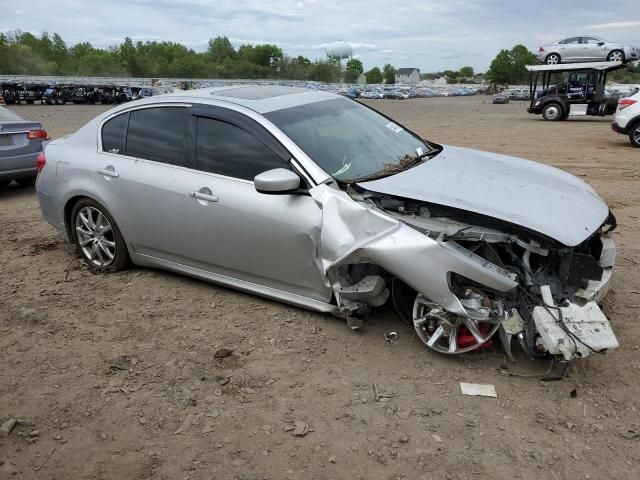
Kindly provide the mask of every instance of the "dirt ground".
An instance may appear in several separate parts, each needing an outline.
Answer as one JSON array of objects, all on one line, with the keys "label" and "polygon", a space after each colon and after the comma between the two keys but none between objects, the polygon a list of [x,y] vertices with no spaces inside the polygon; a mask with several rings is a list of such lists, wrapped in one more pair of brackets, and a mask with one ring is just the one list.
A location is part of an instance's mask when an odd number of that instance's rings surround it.
[{"label": "dirt ground", "polygon": [[[456,479],[637,479],[640,466],[640,436],[629,440],[621,434],[640,423],[640,326],[637,315],[640,304],[640,152],[609,128],[610,119],[583,119],[551,124],[526,113],[525,104],[492,105],[488,96],[369,102],[434,141],[521,156],[562,168],[588,181],[608,202],[620,222],[615,237],[619,247],[612,292],[605,306],[621,345],[618,350],[580,362],[563,381],[542,383],[537,377],[507,376],[505,372],[533,375],[547,370],[548,362],[507,362],[501,349],[451,358],[430,353],[417,337],[389,312],[381,311],[359,332],[353,332],[339,319],[290,307],[167,272],[136,268],[115,275],[95,275],[81,264],[72,247],[41,218],[34,189],[11,186],[0,194],[0,423],[14,417],[20,421],[8,436],[0,433],[0,478],[41,479]],[[55,138],[75,130],[105,106],[16,106],[18,113],[42,122]],[[494,384],[499,398],[462,397],[460,381]],[[391,398],[374,402],[373,383]],[[233,348],[233,355],[217,359],[214,354],[221,347]],[[386,343],[384,333],[398,331],[398,341]]]}]

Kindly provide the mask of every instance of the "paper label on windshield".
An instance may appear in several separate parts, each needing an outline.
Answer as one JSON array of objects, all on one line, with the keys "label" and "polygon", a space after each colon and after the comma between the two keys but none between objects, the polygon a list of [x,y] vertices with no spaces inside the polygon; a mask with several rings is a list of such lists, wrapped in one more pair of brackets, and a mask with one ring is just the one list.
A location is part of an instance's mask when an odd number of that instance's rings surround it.
[{"label": "paper label on windshield", "polygon": [[393,131],[394,133],[398,133],[404,130],[403,129],[403,128],[396,124],[392,122],[388,122],[390,123],[386,124],[386,127]]}]

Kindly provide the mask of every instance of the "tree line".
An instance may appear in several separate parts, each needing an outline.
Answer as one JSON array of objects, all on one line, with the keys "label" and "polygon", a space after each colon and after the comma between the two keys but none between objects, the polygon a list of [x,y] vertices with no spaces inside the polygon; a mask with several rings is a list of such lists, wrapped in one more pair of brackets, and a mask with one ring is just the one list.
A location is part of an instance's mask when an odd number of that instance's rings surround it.
[{"label": "tree line", "polygon": [[69,46],[57,32],[51,35],[45,32],[38,36],[27,32],[16,31],[6,34],[0,32],[0,74],[50,75],[71,76],[110,76],[203,78],[286,79],[334,82],[339,80],[339,62],[329,59],[312,61],[304,56],[288,57],[279,46],[268,44],[244,44],[235,49],[227,37],[219,37],[209,40],[206,51],[198,52],[179,43],[163,41],[134,42],[128,37],[120,44],[105,49],[97,48],[86,41]]}]

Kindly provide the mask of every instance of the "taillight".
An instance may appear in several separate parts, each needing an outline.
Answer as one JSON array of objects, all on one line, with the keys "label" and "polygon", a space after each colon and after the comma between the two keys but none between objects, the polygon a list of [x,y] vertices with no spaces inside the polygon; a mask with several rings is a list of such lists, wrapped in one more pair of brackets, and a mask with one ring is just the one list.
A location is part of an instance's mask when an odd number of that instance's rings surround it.
[{"label": "taillight", "polygon": [[544,52],[545,51],[543,47],[539,47],[539,52]]},{"label": "taillight", "polygon": [[620,110],[621,110],[638,102],[636,100],[629,98],[621,98],[623,99],[619,99],[618,104]]},{"label": "taillight", "polygon": [[42,152],[38,154],[36,162],[36,167],[38,172],[42,171],[46,164],[46,157],[44,153],[45,152]]},{"label": "taillight", "polygon": [[36,129],[38,130],[32,130],[27,133],[27,139],[31,140],[40,139],[44,140],[48,140],[51,138],[50,137],[46,131],[47,130],[40,129]]}]

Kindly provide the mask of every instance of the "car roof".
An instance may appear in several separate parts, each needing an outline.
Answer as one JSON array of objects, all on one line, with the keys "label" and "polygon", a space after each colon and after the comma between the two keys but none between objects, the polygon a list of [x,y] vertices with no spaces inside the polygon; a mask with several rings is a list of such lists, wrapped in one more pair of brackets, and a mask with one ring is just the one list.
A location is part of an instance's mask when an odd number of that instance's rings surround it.
[{"label": "car roof", "polygon": [[174,93],[152,97],[156,102],[164,99],[189,98],[195,100],[216,100],[240,105],[262,114],[283,109],[332,99],[343,98],[342,96],[323,91],[304,88],[276,85],[235,85],[174,92]]}]

